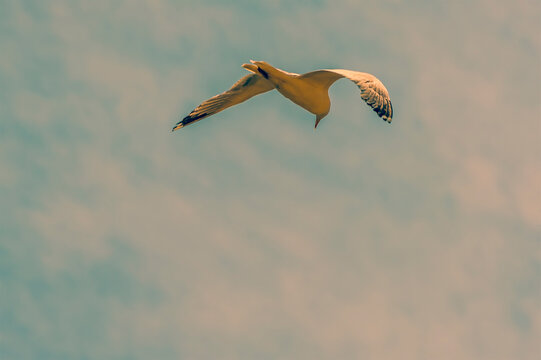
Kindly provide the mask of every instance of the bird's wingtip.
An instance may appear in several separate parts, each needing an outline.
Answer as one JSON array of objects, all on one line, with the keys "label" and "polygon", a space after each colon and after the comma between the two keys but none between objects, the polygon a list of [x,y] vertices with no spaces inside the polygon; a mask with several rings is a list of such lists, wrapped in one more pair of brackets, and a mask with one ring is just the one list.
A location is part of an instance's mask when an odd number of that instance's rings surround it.
[{"label": "bird's wingtip", "polygon": [[176,124],[172,129],[171,132],[173,132],[183,127],[184,125],[182,123],[178,123],[180,124]]},{"label": "bird's wingtip", "polygon": [[382,119],[389,124],[393,123],[392,122],[392,118],[387,116],[383,116]]}]

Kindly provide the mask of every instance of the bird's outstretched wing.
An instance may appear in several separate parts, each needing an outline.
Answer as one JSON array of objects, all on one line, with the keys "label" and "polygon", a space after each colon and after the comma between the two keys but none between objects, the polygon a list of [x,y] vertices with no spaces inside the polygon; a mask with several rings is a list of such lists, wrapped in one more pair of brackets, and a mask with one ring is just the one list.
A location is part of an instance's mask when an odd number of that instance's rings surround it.
[{"label": "bird's outstretched wing", "polygon": [[245,101],[254,96],[274,89],[274,86],[267,80],[258,74],[248,74],[236,82],[230,89],[207,100],[198,106],[184,118],[176,124],[172,131],[174,131],[190,124],[217,113],[227,108]]},{"label": "bird's outstretched wing", "polygon": [[384,120],[391,124],[393,113],[393,109],[389,94],[382,82],[373,75],[366,73],[341,69],[324,69],[307,73],[300,75],[300,78],[309,80],[320,86],[329,87],[337,80],[344,77],[352,81],[359,87],[362,99]]}]

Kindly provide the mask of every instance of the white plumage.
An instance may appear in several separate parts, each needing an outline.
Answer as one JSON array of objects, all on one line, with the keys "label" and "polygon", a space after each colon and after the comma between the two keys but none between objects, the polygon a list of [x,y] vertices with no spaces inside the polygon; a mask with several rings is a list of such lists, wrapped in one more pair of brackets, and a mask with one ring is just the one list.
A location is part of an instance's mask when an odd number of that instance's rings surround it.
[{"label": "white plumage", "polygon": [[251,72],[239,80],[228,90],[205,101],[197,107],[187,116],[175,125],[172,131],[176,130],[219,112],[227,108],[245,101],[256,95],[275,89],[293,102],[316,115],[315,127],[317,128],[319,121],[327,115],[330,109],[330,100],[328,94],[329,87],[337,80],[341,78],[346,78],[352,81],[359,87],[362,99],[384,120],[391,124],[393,113],[393,109],[387,89],[375,76],[367,73],[341,69],[324,69],[302,74],[289,73],[276,68],[265,62],[251,60],[251,64],[242,64],[244,68]]}]

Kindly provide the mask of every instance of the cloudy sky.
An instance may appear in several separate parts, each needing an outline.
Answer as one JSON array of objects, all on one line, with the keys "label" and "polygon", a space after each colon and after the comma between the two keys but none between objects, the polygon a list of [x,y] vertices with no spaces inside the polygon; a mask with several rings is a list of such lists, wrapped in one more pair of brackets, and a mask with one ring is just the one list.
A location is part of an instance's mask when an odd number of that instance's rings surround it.
[{"label": "cloudy sky", "polygon": [[[541,9],[539,1],[317,0],[256,2],[252,1],[6,1],[0,2],[0,359],[536,359],[540,353],[541,321],[541,159],[541,28],[538,22]],[[344,79],[331,87],[332,110],[314,132],[314,117],[276,93],[267,93],[172,134],[170,128],[203,100],[226,89],[246,72],[239,66],[250,59],[263,60],[287,71],[302,73],[321,68],[343,68],[373,73],[387,85],[396,112],[392,126],[385,123],[361,101],[356,86]]]}]

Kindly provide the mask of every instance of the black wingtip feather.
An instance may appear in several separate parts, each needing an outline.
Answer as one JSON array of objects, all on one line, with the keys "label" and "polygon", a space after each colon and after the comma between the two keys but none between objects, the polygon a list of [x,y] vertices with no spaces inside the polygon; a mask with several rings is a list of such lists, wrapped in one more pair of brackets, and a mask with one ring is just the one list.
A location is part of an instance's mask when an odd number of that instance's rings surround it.
[{"label": "black wingtip feather", "polygon": [[197,120],[202,118],[208,115],[207,113],[203,113],[195,116],[189,115],[184,118],[173,127],[172,131],[174,131],[181,128],[186,126],[196,121]]},{"label": "black wingtip feather", "polygon": [[183,125],[185,126],[191,123],[208,115],[207,113],[203,113],[195,116],[191,116],[189,115],[182,120]]}]

